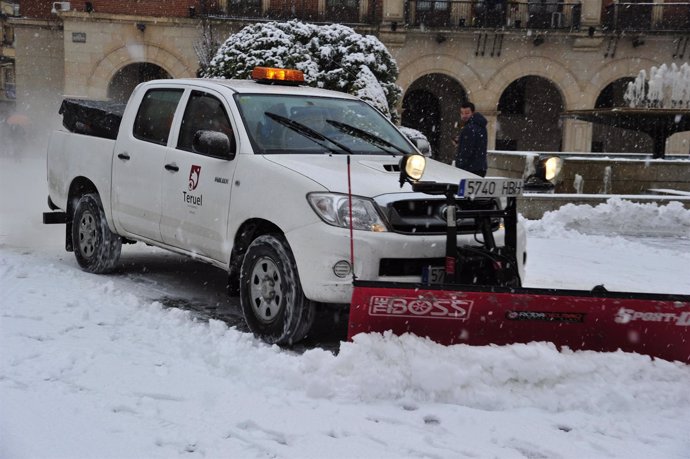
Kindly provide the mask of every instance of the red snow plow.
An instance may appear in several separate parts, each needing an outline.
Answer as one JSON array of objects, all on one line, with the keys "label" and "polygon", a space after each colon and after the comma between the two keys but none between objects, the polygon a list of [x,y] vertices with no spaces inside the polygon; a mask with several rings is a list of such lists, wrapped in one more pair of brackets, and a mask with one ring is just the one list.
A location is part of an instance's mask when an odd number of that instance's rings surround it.
[{"label": "red snow plow", "polygon": [[[575,350],[616,351],[636,352],[671,361],[690,363],[690,295],[651,294],[608,291],[599,285],[590,291],[552,289],[522,288],[516,264],[516,245],[517,223],[516,197],[521,193],[521,181],[503,179],[463,180],[457,185],[413,181],[406,177],[404,162],[401,166],[401,182],[410,182],[416,192],[446,196],[447,213],[445,266],[427,267],[420,283],[401,283],[354,280],[354,290],[350,310],[348,339],[359,333],[391,331],[396,334],[411,333],[443,344],[496,345],[545,341]],[[489,196],[504,199],[507,204],[502,209],[464,212],[457,216],[465,219],[474,218],[477,235],[482,235],[480,247],[459,247],[457,243],[455,206],[456,200]],[[492,230],[500,219],[505,229],[505,245],[499,248],[495,243]]]}]

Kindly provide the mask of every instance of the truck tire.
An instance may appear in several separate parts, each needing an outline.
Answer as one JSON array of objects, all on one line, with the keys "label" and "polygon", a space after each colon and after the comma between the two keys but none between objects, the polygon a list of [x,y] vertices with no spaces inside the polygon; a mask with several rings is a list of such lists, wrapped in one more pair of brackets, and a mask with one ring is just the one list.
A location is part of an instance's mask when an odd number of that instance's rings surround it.
[{"label": "truck tire", "polygon": [[249,246],[243,260],[240,272],[240,303],[249,329],[259,338],[271,344],[290,345],[298,342],[308,334],[314,317],[314,304],[304,296],[297,270],[296,263],[287,242],[281,235],[270,234],[257,237]]},{"label": "truck tire", "polygon": [[120,257],[122,239],[110,231],[105,216],[99,196],[95,194],[86,194],[81,196],[74,209],[72,224],[72,238],[74,251],[77,262],[83,270],[93,273],[106,273],[112,271]]}]

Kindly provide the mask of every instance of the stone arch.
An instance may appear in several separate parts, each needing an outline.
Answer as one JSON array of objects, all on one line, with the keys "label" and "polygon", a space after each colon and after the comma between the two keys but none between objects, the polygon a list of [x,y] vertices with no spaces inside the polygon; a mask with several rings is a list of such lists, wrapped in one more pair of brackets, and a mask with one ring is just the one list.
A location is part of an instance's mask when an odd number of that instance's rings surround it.
[{"label": "stone arch", "polygon": [[[617,128],[617,127],[599,123],[592,123],[592,152],[649,152],[654,151],[654,145],[652,137],[650,135],[638,130]],[[628,82],[634,80],[634,76],[626,76],[614,80],[601,89],[593,108],[602,109],[626,106],[624,95]]]},{"label": "stone arch", "polygon": [[542,151],[561,151],[563,134],[561,118],[565,102],[561,92],[554,82],[541,76],[529,75],[518,78],[509,85],[499,97],[496,136],[496,149],[503,150]]},{"label": "stone arch", "polygon": [[172,77],[164,70],[155,64],[146,62],[129,64],[124,66],[114,74],[108,85],[108,92],[107,97],[110,100],[126,103],[136,86],[142,82],[157,79],[168,79]]},{"label": "stone arch", "polygon": [[[400,66],[400,71],[397,83],[403,88],[404,95],[400,102],[402,111],[402,103],[410,89],[419,89],[415,83],[422,81],[431,75],[440,75],[456,82],[464,96],[473,99],[483,92],[482,82],[478,73],[464,62],[454,57],[446,55],[426,55],[416,59],[412,60]],[[441,130],[439,137],[440,150],[433,152],[436,158],[449,163],[454,155],[454,148],[451,140],[455,135],[454,130],[458,128],[454,123],[460,118],[457,109],[462,100],[446,101],[441,102],[442,110],[446,113],[441,122]],[[457,116],[457,120],[453,115],[453,111]]]},{"label": "stone arch", "polygon": [[582,97],[581,87],[575,76],[561,64],[553,60],[542,57],[528,57],[515,60],[503,67],[488,80],[485,86],[486,90],[485,95],[486,99],[483,105],[494,110],[498,107],[500,97],[510,84],[523,77],[530,76],[538,76],[550,81],[558,90],[565,104],[566,111],[579,106],[579,101]]},{"label": "stone arch", "polygon": [[149,43],[137,43],[123,46],[108,53],[95,65],[87,82],[89,97],[100,99],[106,98],[109,83],[116,73],[129,64],[140,63],[149,63],[154,64],[161,68],[174,78],[186,78],[195,76],[194,70],[190,69],[181,59],[169,51],[155,44]]},{"label": "stone arch", "polygon": [[442,74],[458,81],[462,86],[470,98],[474,97],[475,93],[482,91],[482,83],[478,73],[464,62],[450,56],[442,55],[427,55],[411,61],[401,66],[398,78],[398,84],[402,87],[404,93],[416,81],[428,74]]},{"label": "stone arch", "polygon": [[426,73],[409,85],[402,100],[402,117],[401,124],[418,130],[425,134],[432,147],[432,154],[435,159],[450,162],[454,154],[453,140],[458,131],[459,109],[461,102],[467,99],[466,90],[457,79],[442,73]]},{"label": "stone arch", "polygon": [[583,90],[583,94],[584,98],[581,104],[577,109],[593,109],[597,99],[602,90],[612,83],[622,78],[630,77],[635,78],[638,74],[640,70],[647,70],[653,66],[659,66],[658,62],[646,58],[637,57],[617,59],[607,62],[602,67],[590,80],[584,83]]}]

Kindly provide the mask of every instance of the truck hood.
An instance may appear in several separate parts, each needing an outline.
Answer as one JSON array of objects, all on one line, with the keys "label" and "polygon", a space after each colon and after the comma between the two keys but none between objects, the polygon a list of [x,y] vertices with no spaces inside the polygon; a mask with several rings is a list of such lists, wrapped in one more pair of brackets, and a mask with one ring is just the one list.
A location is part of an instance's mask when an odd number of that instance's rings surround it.
[{"label": "truck hood", "polygon": [[[407,183],[401,188],[399,182],[399,163],[402,156],[367,155],[352,155],[351,160],[351,173],[352,193],[356,195],[372,197],[390,193],[412,192],[411,186]],[[347,162],[347,155],[311,155],[264,155],[267,160],[284,167],[308,178],[321,185],[329,191],[339,193],[348,193]],[[438,161],[427,158],[427,166],[422,180],[458,184],[460,179],[475,177],[473,174]]]}]

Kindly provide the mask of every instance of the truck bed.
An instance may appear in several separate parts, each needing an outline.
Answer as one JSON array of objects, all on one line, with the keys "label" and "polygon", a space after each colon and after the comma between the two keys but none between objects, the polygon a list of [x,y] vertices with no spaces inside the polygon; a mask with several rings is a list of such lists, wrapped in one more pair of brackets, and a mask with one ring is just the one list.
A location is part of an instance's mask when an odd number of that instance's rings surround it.
[{"label": "truck bed", "polygon": [[63,115],[63,126],[71,132],[110,139],[116,139],[126,104],[109,101],[90,100],[69,98],[63,100],[58,113]]}]

